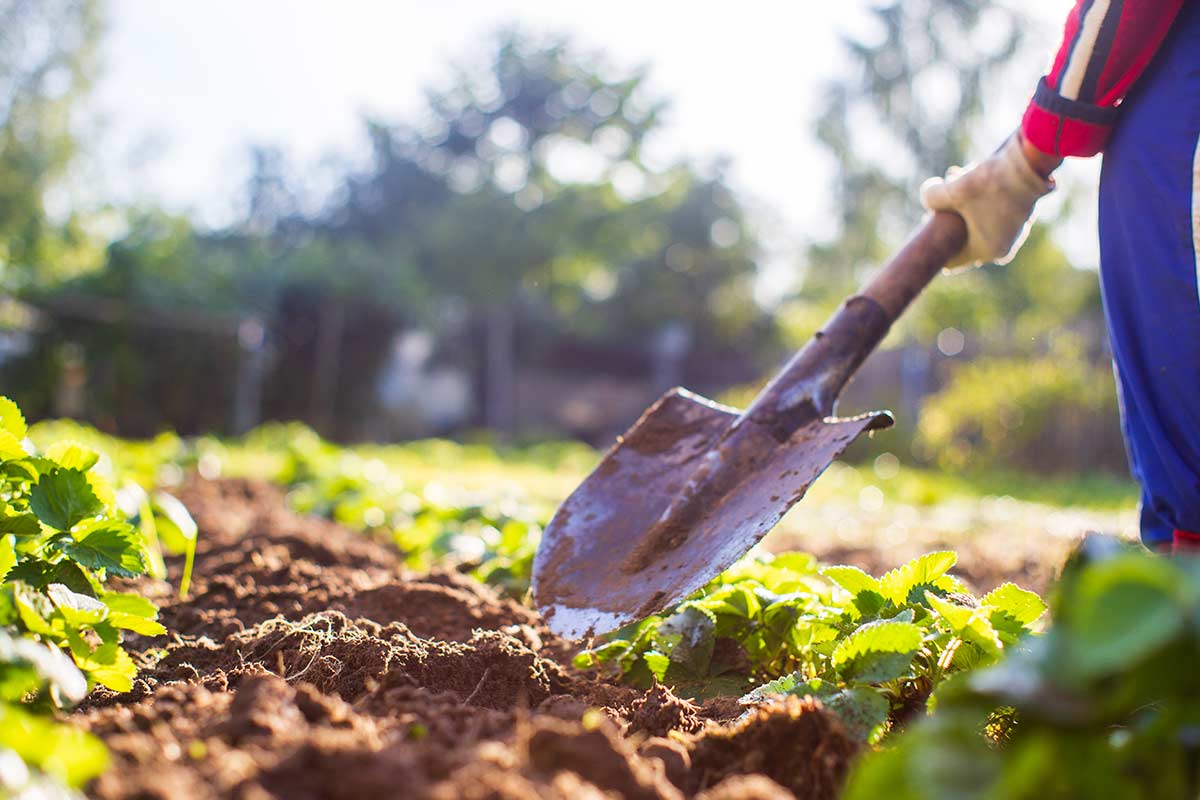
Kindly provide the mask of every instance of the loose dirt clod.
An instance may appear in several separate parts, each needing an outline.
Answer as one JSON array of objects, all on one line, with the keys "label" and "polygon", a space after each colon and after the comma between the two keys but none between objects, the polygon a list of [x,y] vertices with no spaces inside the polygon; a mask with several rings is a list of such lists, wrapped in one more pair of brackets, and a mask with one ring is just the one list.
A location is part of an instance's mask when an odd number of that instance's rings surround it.
[{"label": "loose dirt clod", "polygon": [[652,736],[664,736],[673,730],[688,733],[699,730],[701,726],[700,708],[688,701],[675,696],[667,686],[658,684],[642,697],[635,701],[632,706],[631,729],[636,732],[644,732]]},{"label": "loose dirt clod", "polygon": [[570,667],[573,645],[554,636],[535,613],[454,572],[405,575],[390,547],[322,520],[292,514],[277,487],[240,480],[189,484],[183,497],[201,529],[192,599],[180,602],[165,585],[142,580],[136,586],[159,602],[172,640],[140,640],[146,668],[129,694],[96,689],[73,719],[106,741],[115,763],[88,791],[95,798],[513,798],[643,798],[647,799],[788,797],[786,786],[802,798],[834,798],[854,747],[820,706],[795,701],[729,727],[729,703],[691,704],[662,686],[644,692],[603,681]]},{"label": "loose dirt clod", "polygon": [[744,719],[731,726],[705,729],[693,742],[691,779],[696,782],[687,787],[695,791],[714,786],[731,775],[761,774],[789,789],[800,800],[835,797],[845,779],[848,766],[861,747],[846,732],[841,724],[814,699],[789,696],[780,701],[758,708]]}]

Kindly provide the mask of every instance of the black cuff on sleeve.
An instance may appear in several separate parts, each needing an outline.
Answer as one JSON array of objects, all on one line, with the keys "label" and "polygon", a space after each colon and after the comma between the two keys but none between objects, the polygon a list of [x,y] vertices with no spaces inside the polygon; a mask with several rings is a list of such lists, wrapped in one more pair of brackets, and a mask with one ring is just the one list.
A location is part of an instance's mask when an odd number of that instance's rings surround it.
[{"label": "black cuff on sleeve", "polygon": [[1100,126],[1111,126],[1116,120],[1119,110],[1115,107],[1104,107],[1063,97],[1050,87],[1045,76],[1039,82],[1033,97],[1034,103],[1041,108],[1060,117],[1065,117]]}]

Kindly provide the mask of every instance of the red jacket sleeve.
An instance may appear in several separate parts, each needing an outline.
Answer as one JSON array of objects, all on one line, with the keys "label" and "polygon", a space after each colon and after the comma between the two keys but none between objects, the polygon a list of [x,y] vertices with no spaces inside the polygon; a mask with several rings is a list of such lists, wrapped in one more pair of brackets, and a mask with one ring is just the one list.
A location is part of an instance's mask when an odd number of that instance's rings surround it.
[{"label": "red jacket sleeve", "polygon": [[1090,156],[1102,151],[1118,112],[1118,105],[1159,48],[1184,0],[1078,0],[1066,22],[1063,42],[1048,73],[1039,83],[1022,121],[1022,132],[1031,143],[1044,152],[1061,156]]}]

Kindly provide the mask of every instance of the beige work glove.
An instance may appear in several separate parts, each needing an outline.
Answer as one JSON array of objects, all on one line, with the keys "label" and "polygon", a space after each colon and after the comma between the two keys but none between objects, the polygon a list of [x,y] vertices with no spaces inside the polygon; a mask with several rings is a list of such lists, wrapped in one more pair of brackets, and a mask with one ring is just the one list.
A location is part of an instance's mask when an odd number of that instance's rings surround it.
[{"label": "beige work glove", "polygon": [[1037,200],[1054,190],[1054,181],[1039,175],[1029,163],[1022,150],[1017,135],[1013,135],[991,156],[966,168],[950,167],[945,178],[931,178],[923,184],[920,191],[922,203],[931,211],[954,211],[965,219],[968,236],[966,244],[947,266],[951,268],[976,266],[990,262],[1005,264],[1012,259],[1027,235]]}]

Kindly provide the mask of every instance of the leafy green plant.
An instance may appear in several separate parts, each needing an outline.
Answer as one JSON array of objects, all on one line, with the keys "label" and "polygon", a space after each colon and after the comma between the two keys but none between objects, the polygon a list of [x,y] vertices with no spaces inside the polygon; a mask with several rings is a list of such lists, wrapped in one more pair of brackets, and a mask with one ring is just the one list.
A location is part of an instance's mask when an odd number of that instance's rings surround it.
[{"label": "leafy green plant", "polygon": [[61,797],[66,794],[64,787],[79,788],[104,770],[108,761],[107,751],[99,740],[67,724],[57,721],[44,712],[66,708],[82,699],[88,688],[87,680],[71,660],[57,647],[18,635],[12,627],[0,628],[0,797]]},{"label": "leafy green plant", "polygon": [[1200,792],[1200,638],[1200,561],[1194,558],[1167,560],[1104,539],[1092,538],[1081,556],[1069,563],[1054,595],[1054,625],[994,666],[956,678],[938,691],[936,713],[912,726],[883,749],[865,758],[851,779],[847,794],[851,800],[884,796],[900,799],[1066,797],[1140,798],[1149,797],[1197,797]]},{"label": "leafy green plant", "polygon": [[1007,583],[977,600],[949,572],[957,560],[953,552],[936,552],[919,557],[877,578],[849,565],[820,568],[813,556],[799,553],[747,558],[677,607],[620,630],[575,659],[580,668],[609,666],[638,686],[661,680],[692,696],[736,693],[749,706],[785,694],[814,695],[839,715],[862,739],[876,739],[893,724],[922,709],[931,693],[950,675],[994,663],[1006,649],[1023,641],[1047,607],[1036,594]]},{"label": "leafy green plant", "polygon": [[277,478],[289,487],[288,501],[297,511],[325,516],[351,528],[386,536],[404,553],[407,565],[423,571],[437,565],[467,572],[513,596],[523,596],[530,584],[533,558],[544,521],[532,508],[511,497],[483,496],[432,484],[418,492],[406,487],[401,477],[380,460],[367,458],[329,445],[304,426],[288,425],[291,435],[273,442],[287,454]]},{"label": "leafy green plant", "polygon": [[115,491],[96,468],[100,456],[94,450],[74,442],[56,442],[37,453],[26,438],[26,424],[16,404],[0,397],[0,623],[28,636],[65,649],[88,680],[120,692],[130,689],[138,668],[122,647],[123,630],[151,636],[166,632],[156,620],[157,608],[144,597],[108,590],[104,584],[111,576],[134,577],[148,571],[147,553],[141,536],[119,511]]}]

